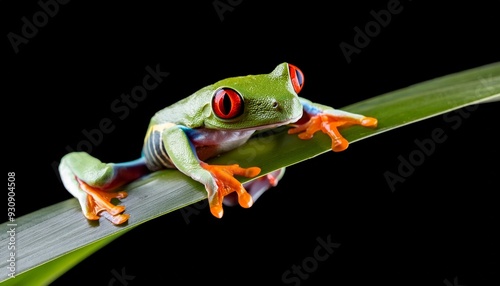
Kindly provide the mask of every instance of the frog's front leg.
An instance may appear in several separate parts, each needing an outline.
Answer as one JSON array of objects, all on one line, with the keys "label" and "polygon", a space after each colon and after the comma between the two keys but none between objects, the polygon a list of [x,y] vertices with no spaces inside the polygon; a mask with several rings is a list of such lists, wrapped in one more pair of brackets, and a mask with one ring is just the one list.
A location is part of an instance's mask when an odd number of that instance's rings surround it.
[{"label": "frog's front leg", "polygon": [[299,133],[299,138],[304,139],[311,139],[315,133],[320,130],[332,139],[332,150],[335,152],[343,151],[348,147],[349,143],[339,132],[337,128],[352,125],[359,125],[367,127],[377,127],[377,119],[358,114],[347,112],[311,102],[308,100],[300,98],[304,108],[304,117],[296,123],[292,124],[293,128],[289,129],[287,133],[292,134]]},{"label": "frog's front leg", "polygon": [[113,163],[103,163],[99,160],[84,152],[75,152],[67,154],[63,157],[59,166],[59,170],[63,184],[66,188],[80,203],[83,213],[88,220],[98,220],[100,216],[106,212],[105,217],[115,224],[122,224],[128,220],[129,215],[123,213],[126,208],[122,205],[115,205],[110,202],[114,198],[121,199],[127,196],[126,192],[117,190],[119,187],[144,175],[149,172],[146,166],[143,158],[131,162],[115,164]]},{"label": "frog's front leg", "polygon": [[211,212],[215,217],[220,218],[223,216],[223,209],[222,205],[224,197],[234,192],[237,194],[240,206],[247,208],[252,206],[253,202],[252,198],[247,192],[243,186],[234,176],[254,177],[260,173],[260,168],[257,167],[243,168],[238,165],[210,165],[200,160],[197,155],[195,147],[182,127],[178,126],[174,126],[167,129],[162,132],[162,138],[165,149],[170,159],[178,170],[204,185],[208,195],[208,199]]}]

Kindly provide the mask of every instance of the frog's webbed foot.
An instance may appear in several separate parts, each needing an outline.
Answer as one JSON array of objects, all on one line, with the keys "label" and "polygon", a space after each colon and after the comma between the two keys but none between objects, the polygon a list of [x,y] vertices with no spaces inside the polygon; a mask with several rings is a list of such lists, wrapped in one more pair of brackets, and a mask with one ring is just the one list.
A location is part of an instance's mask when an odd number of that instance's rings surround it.
[{"label": "frog's webbed foot", "polygon": [[78,201],[85,217],[89,220],[98,220],[102,216],[109,220],[114,224],[121,224],[125,222],[129,219],[129,214],[122,214],[125,210],[125,206],[119,205],[114,205],[111,201],[113,198],[122,199],[126,197],[127,193],[123,191],[118,191],[120,187],[129,182],[138,178],[147,172],[143,158],[133,161],[118,164],[110,163],[106,164],[84,152],[75,152],[67,154],[63,157],[59,166],[59,170],[63,184],[66,188]]},{"label": "frog's webbed foot", "polygon": [[[124,191],[111,192],[99,190],[98,188],[91,187],[86,183],[79,179],[77,179],[81,189],[87,193],[85,208],[82,208],[84,214],[87,219],[92,220],[98,220],[101,214],[113,223],[117,225],[121,224],[125,222],[129,219],[130,215],[128,214],[122,214],[125,210],[125,206],[121,205],[115,205],[111,203],[112,198],[121,199],[127,197],[127,193]],[[110,215],[103,214],[105,212]]]},{"label": "frog's webbed foot", "polygon": [[210,165],[200,161],[201,167],[210,172],[216,184],[216,189],[208,188],[207,187],[209,204],[211,213],[217,218],[221,218],[223,214],[223,209],[222,205],[224,197],[234,192],[237,194],[239,205],[245,208],[248,208],[252,206],[253,200],[250,194],[248,194],[244,187],[238,180],[234,178],[234,175],[249,177],[257,176],[260,172],[260,168],[257,167],[243,168],[236,164],[232,165]]},{"label": "frog's webbed foot", "polygon": [[315,115],[310,116],[309,120],[305,123],[292,125],[295,126],[287,131],[290,134],[294,134],[298,133],[299,139],[311,139],[315,133],[320,130],[332,139],[332,150],[335,152],[343,151],[347,148],[349,144],[347,140],[342,136],[337,128],[352,125],[359,125],[367,127],[377,127],[377,119],[361,115],[333,109],[334,110],[328,110]]}]

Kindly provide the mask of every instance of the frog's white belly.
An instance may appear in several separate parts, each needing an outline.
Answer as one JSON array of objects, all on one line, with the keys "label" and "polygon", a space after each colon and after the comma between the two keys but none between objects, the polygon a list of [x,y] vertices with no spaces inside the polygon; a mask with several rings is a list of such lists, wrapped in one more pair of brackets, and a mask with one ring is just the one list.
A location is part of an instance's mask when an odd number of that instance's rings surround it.
[{"label": "frog's white belly", "polygon": [[231,131],[223,130],[203,129],[199,129],[188,135],[192,141],[196,149],[199,159],[203,160],[234,149],[244,144],[256,130],[247,130]]}]

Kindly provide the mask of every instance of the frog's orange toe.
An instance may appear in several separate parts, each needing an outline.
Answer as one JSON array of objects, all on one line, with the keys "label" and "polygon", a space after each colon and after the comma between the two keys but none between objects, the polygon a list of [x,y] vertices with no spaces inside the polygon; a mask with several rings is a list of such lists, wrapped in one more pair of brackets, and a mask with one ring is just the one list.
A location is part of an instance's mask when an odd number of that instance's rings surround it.
[{"label": "frog's orange toe", "polygon": [[125,210],[125,206],[119,205],[120,206],[115,206],[110,209],[105,210],[112,215],[114,215],[112,216],[118,215],[124,212]]},{"label": "frog's orange toe", "polygon": [[[88,211],[84,212],[84,216],[89,220],[99,220],[100,217],[97,215],[93,209],[94,208],[88,208]],[[89,205],[91,205],[88,202],[86,203]]]},{"label": "frog's orange toe", "polygon": [[241,207],[246,208],[248,208],[252,206],[253,204],[253,200],[250,194],[248,194],[245,190],[244,192],[238,193],[238,201]]},{"label": "frog's orange toe", "polygon": [[113,223],[113,224],[118,225],[122,224],[128,221],[128,220],[130,216],[129,214],[124,214],[112,215],[106,212],[103,212],[101,215]]},{"label": "frog's orange toe", "polygon": [[222,218],[223,214],[223,210],[222,206],[218,205],[213,205],[215,206],[210,206],[210,210],[213,216],[217,217],[218,218]]},{"label": "frog's orange toe", "polygon": [[244,174],[242,174],[243,176],[251,178],[257,176],[261,171],[262,170],[258,167],[252,167],[244,169]]},{"label": "frog's orange toe", "polygon": [[366,117],[361,120],[361,125],[367,127],[377,127],[378,121],[376,118],[370,117]]},{"label": "frog's orange toe", "polygon": [[332,140],[332,151],[336,152],[340,152],[343,151],[348,148],[349,144],[349,143],[345,138],[341,137],[340,138],[336,138]]}]

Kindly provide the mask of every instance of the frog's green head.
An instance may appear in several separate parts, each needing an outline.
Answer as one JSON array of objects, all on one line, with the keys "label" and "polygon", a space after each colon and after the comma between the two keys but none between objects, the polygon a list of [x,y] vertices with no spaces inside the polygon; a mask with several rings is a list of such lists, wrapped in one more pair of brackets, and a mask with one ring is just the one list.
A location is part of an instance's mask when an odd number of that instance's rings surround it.
[{"label": "frog's green head", "polygon": [[204,125],[209,128],[226,129],[260,129],[274,127],[294,122],[302,117],[303,108],[297,94],[302,88],[304,81],[303,73],[296,67],[287,63],[281,63],[270,74],[253,75],[224,79],[208,87],[211,98],[211,104],[206,106]]}]

